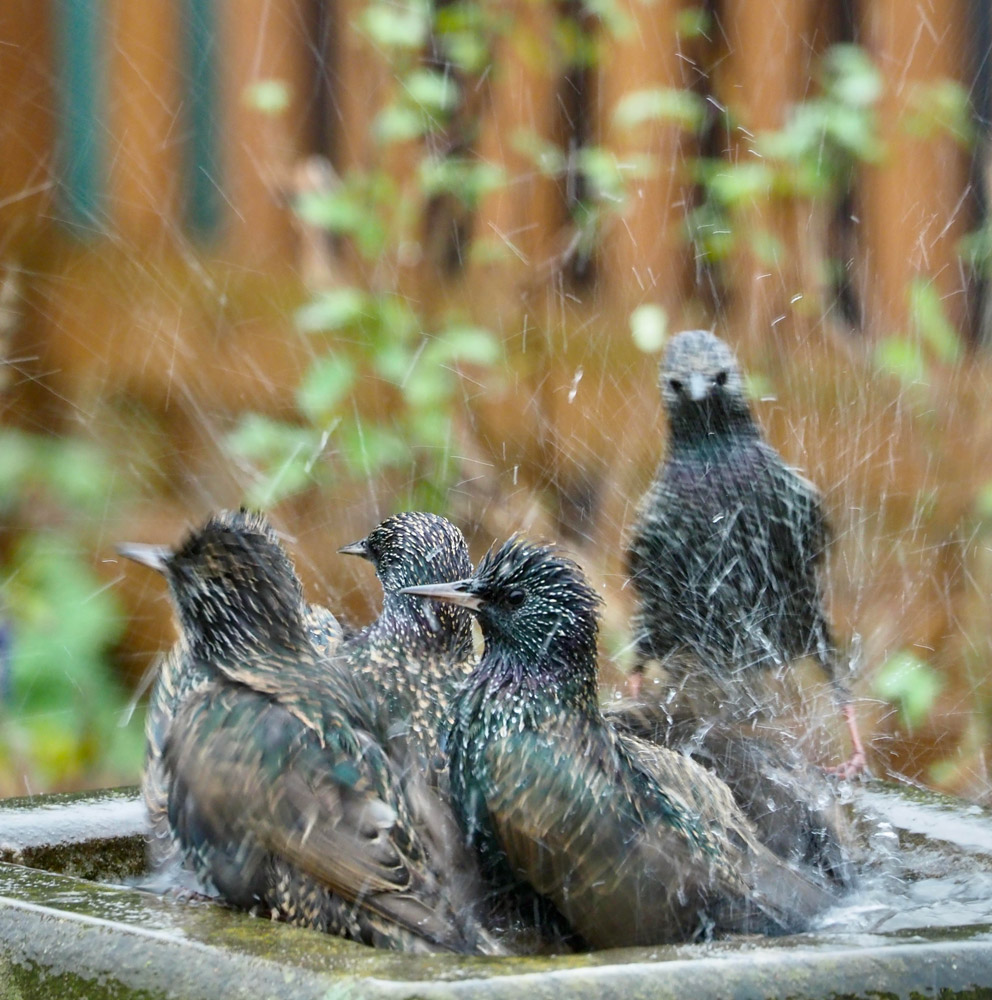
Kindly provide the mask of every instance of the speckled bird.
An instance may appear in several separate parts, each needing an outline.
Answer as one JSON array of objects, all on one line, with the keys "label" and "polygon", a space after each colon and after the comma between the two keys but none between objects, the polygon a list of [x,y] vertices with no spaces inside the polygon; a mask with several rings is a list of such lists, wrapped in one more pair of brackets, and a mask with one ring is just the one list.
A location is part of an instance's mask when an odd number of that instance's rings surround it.
[{"label": "speckled bird", "polygon": [[[396,746],[384,746],[377,734],[384,728],[364,679],[349,672],[342,657],[327,659],[315,654],[306,602],[293,565],[263,516],[242,512],[217,514],[176,548],[142,559],[166,575],[190,664],[209,678],[180,701],[167,736],[162,760],[168,791],[168,818],[172,834],[206,888],[232,904],[298,924],[378,945],[430,951],[501,951],[476,919],[477,887],[473,862],[462,846],[453,817],[429,788],[419,767]],[[125,554],[141,558],[149,553],[125,549]]]},{"label": "speckled bird", "polygon": [[550,549],[515,538],[485,557],[474,577],[446,584],[409,588],[408,593],[449,601],[472,610],[480,620],[485,646],[480,661],[454,702],[455,721],[449,740],[452,795],[467,838],[478,850],[492,893],[547,901],[590,948],[653,944],[708,935],[714,931],[778,931],[799,929],[833,899],[828,893],[778,860],[759,844],[751,824],[736,807],[726,786],[689,760],[656,744],[618,735],[605,721],[598,704],[596,657],[599,600],[576,565]]},{"label": "speckled bird", "polygon": [[473,572],[467,545],[460,530],[444,518],[431,513],[405,512],[386,519],[365,538],[341,548],[339,552],[364,558],[372,564],[383,589],[383,605],[378,619],[342,644],[341,654],[351,669],[375,690],[389,720],[391,736],[403,735],[428,764],[439,757],[439,735],[449,727],[452,697],[475,663],[470,615],[466,610],[442,603],[433,604],[400,592],[405,587],[464,578]]},{"label": "speckled bird", "polygon": [[659,660],[677,675],[686,669],[709,671],[728,703],[744,712],[762,708],[762,696],[752,682],[758,670],[780,668],[801,657],[813,657],[829,675],[854,745],[851,759],[833,770],[850,777],[863,768],[865,759],[849,695],[841,677],[839,655],[824,612],[821,572],[829,531],[817,489],[787,465],[763,439],[749,406],[741,372],[731,348],[711,332],[691,329],[671,339],[660,366],[659,383],[669,422],[669,448],[642,502],[627,553],[627,569],[639,603],[633,622],[639,672],[649,660]]},{"label": "speckled bird", "polygon": [[[153,871],[166,868],[177,859],[177,850],[168,821],[168,780],[163,764],[164,749],[177,709],[197,690],[209,682],[211,675],[204,665],[196,662],[190,654],[186,633],[181,631],[179,639],[154,667],[155,675],[145,719],[145,755],[141,786],[149,820],[149,863]],[[322,656],[332,656],[342,639],[342,627],[330,610],[318,605],[306,605],[305,622],[316,653]],[[129,543],[118,548],[122,555],[163,572],[172,551],[166,547]]]},{"label": "speckled bird", "polygon": [[627,699],[606,703],[603,716],[621,732],[632,734],[641,740],[658,744],[689,757],[727,784],[739,809],[750,819],[762,844],[779,857],[822,876],[829,884],[842,889],[850,888],[856,880],[856,843],[851,825],[835,794],[834,783],[819,770],[809,764],[798,750],[770,732],[765,739],[730,720],[717,717],[701,719],[683,707],[650,701]]}]

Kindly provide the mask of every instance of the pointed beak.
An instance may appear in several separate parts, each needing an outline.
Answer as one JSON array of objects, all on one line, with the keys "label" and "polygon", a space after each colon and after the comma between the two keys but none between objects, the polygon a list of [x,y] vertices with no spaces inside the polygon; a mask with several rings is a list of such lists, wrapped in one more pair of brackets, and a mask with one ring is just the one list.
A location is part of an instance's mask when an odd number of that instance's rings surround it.
[{"label": "pointed beak", "polygon": [[434,599],[461,606],[477,612],[483,604],[483,599],[471,591],[474,580],[468,579],[448,583],[443,583],[424,585],[404,588],[398,591],[400,593]]},{"label": "pointed beak", "polygon": [[172,550],[168,547],[137,543],[121,543],[115,547],[119,555],[155,570],[161,573],[165,573],[173,554]]},{"label": "pointed beak", "polygon": [[364,538],[360,540],[343,546],[338,549],[338,553],[343,554],[356,556],[367,559],[369,558],[369,553],[366,540]]},{"label": "pointed beak", "polygon": [[688,382],[688,394],[690,399],[694,402],[700,402],[706,398],[709,390],[709,383],[705,376],[699,372],[693,372],[690,376]]}]

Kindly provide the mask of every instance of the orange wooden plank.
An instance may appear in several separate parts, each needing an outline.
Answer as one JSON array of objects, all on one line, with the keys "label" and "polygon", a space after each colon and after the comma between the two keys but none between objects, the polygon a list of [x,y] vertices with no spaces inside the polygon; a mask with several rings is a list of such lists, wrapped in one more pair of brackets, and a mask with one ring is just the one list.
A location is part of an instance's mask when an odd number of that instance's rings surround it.
[{"label": "orange wooden plank", "polygon": [[951,321],[960,326],[966,314],[965,285],[955,248],[961,236],[972,226],[973,203],[968,193],[968,150],[945,130],[936,129],[913,135],[907,127],[909,117],[926,99],[927,90],[943,80],[962,80],[968,4],[963,0],[920,0],[909,5],[897,0],[879,0],[862,6],[863,40],[885,77],[885,90],[879,106],[880,129],[888,150],[882,163],[862,170],[858,195],[862,273],[861,288],[865,303],[867,330],[880,334],[906,331],[910,319],[907,300],[908,285],[917,275],[934,279]]},{"label": "orange wooden plank", "polygon": [[182,167],[180,111],[177,6],[172,0],[149,0],[138,5],[124,0],[113,0],[108,6],[108,52],[107,109],[109,129],[107,158],[109,206],[112,223],[118,235],[143,246],[173,239],[176,234],[178,193]]}]

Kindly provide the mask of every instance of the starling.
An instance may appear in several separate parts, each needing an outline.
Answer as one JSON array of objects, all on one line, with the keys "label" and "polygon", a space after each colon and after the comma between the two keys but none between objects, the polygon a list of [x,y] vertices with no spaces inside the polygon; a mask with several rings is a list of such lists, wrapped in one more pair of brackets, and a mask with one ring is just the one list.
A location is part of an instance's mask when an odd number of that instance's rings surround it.
[{"label": "starling", "polygon": [[754,825],[759,840],[773,853],[799,867],[812,869],[838,888],[850,888],[855,882],[855,866],[852,858],[853,836],[830,782],[818,768],[811,767],[796,749],[771,738],[761,738],[725,719],[698,719],[694,713],[630,699],[605,705],[604,716],[620,731],[684,754],[722,780],[728,786],[738,807]]},{"label": "starling", "polygon": [[466,542],[460,530],[444,518],[430,513],[405,512],[386,519],[365,538],[341,548],[339,552],[366,558],[373,566],[384,591],[382,610],[377,620],[343,643],[340,654],[352,671],[376,691],[389,721],[391,735],[403,734],[425,763],[431,764],[439,758],[439,736],[450,724],[450,707],[455,691],[471,670],[475,660],[469,611],[443,603],[435,604],[401,593],[402,588],[468,577],[473,569]]},{"label": "starling", "polygon": [[155,558],[124,548],[166,574],[181,630],[179,662],[203,678],[178,701],[162,753],[171,834],[206,888],[234,905],[371,944],[430,951],[501,951],[476,919],[474,867],[461,842],[454,819],[428,786],[416,762],[404,756],[402,745],[385,746],[378,737],[384,726],[365,681],[349,672],[344,659],[317,656],[310,631],[312,623],[293,565],[263,517],[244,512],[217,514],[173,551],[159,549]]},{"label": "starling", "polygon": [[457,603],[478,615],[484,638],[483,656],[456,697],[449,745],[452,797],[467,838],[476,849],[493,894],[535,895],[551,904],[589,948],[647,945],[723,931],[787,931],[801,928],[833,899],[826,891],[788,867],[758,843],[752,826],[736,807],[726,786],[688,759],[661,746],[620,735],[605,721],[598,704],[596,657],[599,600],[575,564],[548,549],[514,538],[484,558],[474,577],[444,585],[413,587],[406,592]]},{"label": "starling", "polygon": [[[154,669],[156,677],[149,700],[145,723],[145,758],[141,784],[143,797],[149,817],[149,861],[152,871],[164,868],[176,859],[177,853],[168,822],[168,783],[162,760],[167,737],[178,708],[195,691],[210,680],[210,672],[192,659],[183,633],[177,643],[162,657]],[[342,627],[330,610],[317,605],[308,605],[305,611],[306,624],[315,649],[319,655],[329,656],[334,653],[342,638]],[[120,554],[164,573],[171,550],[164,547],[129,543],[119,547]]]},{"label": "starling", "polygon": [[838,651],[825,616],[820,573],[829,532],[818,491],[787,465],[763,439],[749,407],[740,370],[731,349],[711,332],[697,330],[681,332],[669,343],[660,368],[659,384],[669,419],[669,450],[643,500],[627,553],[627,569],[639,603],[635,615],[636,673],[650,660],[660,661],[676,675],[699,671],[709,676],[687,680],[713,684],[721,700],[744,713],[762,709],[762,698],[751,682],[761,668],[779,668],[800,657],[814,657],[829,676],[849,730],[854,754],[834,772],[850,778],[864,767],[865,759],[849,695],[841,679]]}]

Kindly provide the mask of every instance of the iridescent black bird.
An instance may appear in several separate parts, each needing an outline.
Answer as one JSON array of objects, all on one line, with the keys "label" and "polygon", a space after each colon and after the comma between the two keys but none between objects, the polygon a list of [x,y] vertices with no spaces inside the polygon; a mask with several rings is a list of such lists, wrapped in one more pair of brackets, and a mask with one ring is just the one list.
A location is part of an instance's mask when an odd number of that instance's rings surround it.
[{"label": "iridescent black bird", "polygon": [[406,592],[460,604],[478,615],[485,642],[484,654],[455,701],[455,721],[449,742],[452,794],[467,837],[476,846],[493,892],[548,900],[590,948],[659,943],[721,931],[798,929],[831,901],[830,895],[782,863],[758,843],[751,825],[735,806],[726,786],[688,759],[654,744],[619,735],[605,721],[598,706],[596,656],[598,599],[575,564],[542,547],[514,538],[484,559],[473,579],[412,588]]},{"label": "iridescent black bird", "polygon": [[654,658],[676,673],[707,670],[725,702],[746,713],[764,701],[751,682],[762,668],[778,669],[799,657],[814,657],[830,677],[851,736],[854,754],[835,771],[849,777],[863,768],[865,759],[849,695],[841,679],[838,651],[825,616],[820,574],[829,531],[817,490],[784,463],[776,451],[765,442],[751,412],[735,355],[723,341],[705,330],[682,332],[670,341],[660,367],[659,384],[669,420],[669,448],[643,500],[627,552],[628,572],[639,602],[634,621],[638,671]]},{"label": "iridescent black bird", "polygon": [[376,944],[420,950],[499,951],[476,920],[473,864],[465,856],[454,820],[428,786],[417,763],[378,738],[384,726],[364,681],[347,670],[343,661],[315,656],[306,603],[294,567],[263,517],[241,512],[217,514],[176,548],[150,561],[166,575],[179,620],[188,664],[210,677],[179,704],[167,737],[163,757],[171,832],[205,886],[237,906],[270,913],[284,920]]},{"label": "iridescent black bird", "polygon": [[604,717],[622,733],[628,733],[686,755],[726,783],[739,807],[752,823],[761,842],[775,854],[793,864],[813,870],[838,887],[847,889],[855,882],[854,837],[830,780],[817,768],[811,766],[795,748],[769,732],[765,738],[724,718],[697,718],[693,712],[677,706],[628,699],[604,705]]},{"label": "iridescent black bird", "polygon": [[403,734],[427,763],[433,763],[439,754],[439,735],[450,726],[451,700],[475,662],[470,615],[466,610],[445,604],[434,604],[400,593],[406,587],[463,578],[471,574],[473,568],[462,532],[443,517],[429,513],[405,512],[386,519],[365,538],[341,548],[339,552],[366,558],[374,567],[383,589],[383,606],[378,619],[342,644],[341,654],[353,672],[375,689],[389,719],[391,736]]},{"label": "iridescent black bird", "polygon": [[[162,760],[169,732],[178,709],[192,693],[209,682],[212,674],[204,665],[195,661],[191,655],[185,631],[181,631],[179,639],[154,668],[155,676],[145,720],[145,757],[141,784],[143,797],[149,817],[149,861],[153,871],[163,868],[176,859],[177,851],[168,820],[168,781]],[[343,634],[341,625],[329,610],[319,605],[306,605],[305,621],[316,652],[328,657],[336,651]],[[164,573],[172,551],[167,547],[129,543],[118,548],[122,555]]]}]

